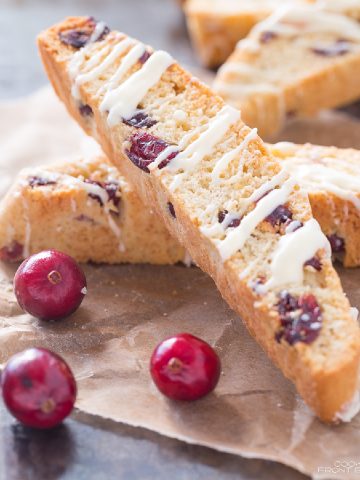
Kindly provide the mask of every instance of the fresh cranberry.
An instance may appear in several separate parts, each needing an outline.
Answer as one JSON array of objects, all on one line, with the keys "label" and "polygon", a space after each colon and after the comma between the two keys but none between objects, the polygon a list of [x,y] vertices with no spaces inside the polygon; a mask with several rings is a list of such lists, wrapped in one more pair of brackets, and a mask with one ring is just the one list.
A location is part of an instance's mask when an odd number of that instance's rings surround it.
[{"label": "fresh cranberry", "polygon": [[5,246],[0,249],[0,260],[8,261],[13,262],[19,260],[23,258],[23,246],[14,240],[9,246]]},{"label": "fresh cranberry", "polygon": [[[138,132],[133,135],[129,139],[131,146],[129,150],[126,150],[126,153],[129,158],[137,167],[146,172],[149,173],[148,167],[169,145],[167,142],[146,132]],[[158,168],[161,169],[165,167],[178,153],[174,152],[161,162]]]},{"label": "fresh cranberry", "polygon": [[135,115],[128,119],[123,118],[123,122],[128,125],[137,128],[149,128],[156,124],[158,122],[157,121],[153,119],[147,114],[143,111],[139,111],[139,112],[135,114]]},{"label": "fresh cranberry", "polygon": [[43,348],[32,348],[12,356],[4,368],[1,377],[1,383],[3,398],[6,406],[15,418],[28,427],[44,429],[51,428],[61,423],[72,411],[75,403],[77,389],[74,377],[69,367],[61,357]]},{"label": "fresh cranberry", "polygon": [[331,57],[342,56],[350,52],[350,46],[348,41],[340,39],[333,44],[326,47],[322,46],[312,48],[312,50],[315,54],[326,57]]},{"label": "fresh cranberry", "polygon": [[32,176],[28,178],[28,183],[31,188],[39,187],[43,186],[54,185],[57,183],[55,181],[51,180],[36,176]]},{"label": "fresh cranberry", "polygon": [[184,333],[167,339],[159,344],[156,348],[151,358],[150,367],[152,378],[159,390],[167,397],[176,400],[182,400],[189,401],[196,400],[210,393],[216,386],[220,377],[221,366],[219,358],[214,350],[204,341],[190,334]]},{"label": "fresh cranberry", "polygon": [[[73,47],[79,49],[85,46],[90,40],[93,34],[96,27],[97,23],[93,17],[89,17],[87,23],[80,29],[72,29],[60,32],[59,35],[60,41],[65,44]],[[106,26],[104,26],[103,30],[99,33],[96,39],[92,39],[95,41],[99,41],[105,38],[111,30]]]},{"label": "fresh cranberry", "polygon": [[270,31],[265,31],[261,33],[260,37],[260,41],[262,44],[266,44],[273,40],[273,39],[277,38],[278,35],[274,32]]},{"label": "fresh cranberry", "polygon": [[330,243],[332,251],[332,253],[341,253],[345,251],[345,243],[344,239],[340,237],[336,234],[334,234],[327,236],[327,237]]},{"label": "fresh cranberry", "polygon": [[54,250],[48,250],[31,256],[22,263],[15,274],[14,283],[15,294],[19,304],[25,311],[38,318],[44,320],[57,320],[66,317],[75,311],[80,305],[86,293],[86,279],[84,273],[74,259],[64,253]]},{"label": "fresh cranberry", "polygon": [[172,217],[176,219],[176,214],[174,206],[171,202],[168,202],[167,207],[168,205],[168,209]]},{"label": "fresh cranberry", "polygon": [[309,344],[316,340],[320,332],[322,325],[322,317],[321,310],[314,295],[310,294],[305,294],[298,299],[294,297],[286,291],[282,291],[279,296],[279,301],[277,306],[280,317],[281,326],[280,330],[276,333],[275,338],[279,342],[283,339],[292,346],[298,342]]},{"label": "fresh cranberry", "polygon": [[139,62],[143,64],[149,59],[152,54],[152,53],[147,50],[146,50],[139,59]]},{"label": "fresh cranberry", "polygon": [[316,257],[312,257],[311,259],[305,262],[305,266],[310,266],[316,270],[317,271],[321,271],[322,269],[322,264],[320,260]]},{"label": "fresh cranberry", "polygon": [[93,116],[93,111],[91,107],[89,105],[85,104],[81,104],[79,107],[80,114],[84,117],[89,117]]},{"label": "fresh cranberry", "polygon": [[287,223],[292,220],[293,215],[291,211],[284,205],[281,205],[275,209],[267,218],[266,216],[266,221],[270,223],[273,227],[282,225],[283,224]]}]

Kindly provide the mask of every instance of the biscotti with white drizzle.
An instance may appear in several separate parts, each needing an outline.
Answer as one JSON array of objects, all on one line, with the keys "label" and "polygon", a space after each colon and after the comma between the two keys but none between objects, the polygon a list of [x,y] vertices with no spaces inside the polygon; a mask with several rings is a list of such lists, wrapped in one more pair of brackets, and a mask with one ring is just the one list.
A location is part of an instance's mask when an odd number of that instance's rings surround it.
[{"label": "biscotti with white drizzle", "polygon": [[241,109],[243,118],[250,126],[257,127],[260,134],[268,138],[281,130],[286,120],[299,116],[313,116],[322,109],[338,107],[352,102],[360,97],[360,23],[344,15],[325,11],[318,8],[309,6],[292,8],[285,7],[276,11],[272,16],[255,26],[247,38],[239,42],[235,51],[220,69],[215,80],[214,90],[233,106]]},{"label": "biscotti with white drizzle", "polygon": [[158,221],[154,212],[142,203],[132,187],[104,157],[96,157],[89,159],[77,158],[70,162],[43,167],[34,167],[25,169],[20,173],[12,187],[0,203],[0,260],[18,261],[42,250],[57,249],[70,255],[80,262],[111,263],[137,263],[172,264],[183,261],[187,258],[184,249],[172,238],[164,225]]},{"label": "biscotti with white drizzle", "polygon": [[[149,47],[118,32],[112,32],[91,18],[75,17],[66,20],[42,33],[38,39],[41,56],[52,84],[69,111],[85,130],[97,138],[110,159],[135,187],[146,205],[155,210],[175,237],[187,248],[195,263],[212,276],[225,300],[238,312],[253,335],[279,367],[296,385],[300,393],[321,419],[327,421],[337,421],[358,392],[359,354],[359,326],[350,314],[350,306],[330,261],[329,244],[312,215],[307,197],[271,155],[254,130],[250,130],[241,120],[239,111],[227,105],[207,87],[185,71],[164,51],[154,51]],[[316,269],[311,265],[314,258],[321,263],[321,270]],[[81,113],[85,105],[88,115]]]},{"label": "biscotti with white drizzle", "polygon": [[319,223],[323,231],[329,239],[334,255],[347,267],[356,267],[360,265],[360,151],[352,149],[339,149],[335,147],[325,147],[308,144],[304,145],[298,145],[287,142],[282,142],[274,145],[268,145],[271,152],[288,170],[291,174],[295,175],[300,184],[308,193],[313,214]]}]

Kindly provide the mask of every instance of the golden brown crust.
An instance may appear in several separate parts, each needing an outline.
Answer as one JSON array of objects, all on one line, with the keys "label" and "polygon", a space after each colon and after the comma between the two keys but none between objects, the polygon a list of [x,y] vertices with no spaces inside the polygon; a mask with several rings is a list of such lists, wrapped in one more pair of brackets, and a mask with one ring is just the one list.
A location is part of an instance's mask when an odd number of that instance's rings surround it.
[{"label": "golden brown crust", "polygon": [[[221,261],[217,250],[209,238],[200,233],[197,220],[193,220],[181,197],[169,191],[159,177],[142,172],[125,156],[122,148],[131,130],[118,124],[110,130],[106,121],[99,111],[99,102],[89,87],[81,89],[82,99],[93,108],[96,127],[92,132],[100,142],[107,155],[136,188],[145,203],[151,205],[170,230],[189,251],[197,264],[212,276],[223,296],[230,306],[239,313],[249,329],[265,350],[283,371],[295,384],[307,402],[324,421],[333,421],[336,413],[353,397],[358,382],[357,373],[359,362],[359,330],[357,324],[349,317],[349,304],[342,292],[339,280],[330,263],[325,261],[321,278],[326,291],[335,297],[332,304],[326,308],[325,317],[330,317],[330,311],[341,313],[342,321],[346,322],[348,334],[344,339],[343,333],[339,332],[339,358],[326,357],[326,348],[334,348],[331,343],[321,346],[318,357],[311,357],[311,348],[303,344],[297,344],[291,347],[284,342],[279,344],[274,341],[274,333],[279,323],[278,315],[274,309],[265,304],[257,305],[259,298],[246,282],[239,279],[239,271],[234,260]],[[71,113],[85,130],[90,131],[89,127],[79,114],[70,93],[71,87],[66,63],[71,51],[60,44],[57,36],[59,31],[67,27],[66,22],[56,26],[40,35],[38,42],[46,70],[59,95]],[[200,83],[192,79],[179,66],[173,66],[167,71],[166,78],[175,85],[185,84],[190,89],[194,104],[203,102],[210,108],[220,108],[221,100]],[[264,164],[277,171],[278,167],[270,158],[264,158],[266,150],[260,141],[256,141],[254,148],[256,152],[253,167],[261,169]],[[294,203],[294,208],[302,209],[302,218],[309,218],[310,214],[309,207],[305,200],[297,200],[298,204]],[[174,204],[177,216],[176,222],[170,218],[166,206],[169,200]],[[335,386],[339,376],[346,376],[341,391]],[[239,132],[247,129],[239,124]],[[332,378],[334,387],[330,388]]]}]

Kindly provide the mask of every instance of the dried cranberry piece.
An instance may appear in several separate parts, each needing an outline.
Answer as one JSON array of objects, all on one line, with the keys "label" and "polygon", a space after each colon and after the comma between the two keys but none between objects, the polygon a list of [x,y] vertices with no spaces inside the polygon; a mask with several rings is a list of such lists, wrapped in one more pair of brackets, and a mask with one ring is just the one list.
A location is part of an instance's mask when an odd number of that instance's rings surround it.
[{"label": "dried cranberry piece", "polygon": [[[83,28],[79,29],[72,29],[65,31],[59,33],[59,37],[61,42],[65,44],[73,47],[79,49],[85,46],[89,41],[96,27],[97,23],[93,17],[89,17],[87,24]],[[103,39],[111,31],[105,24],[103,30],[99,33],[97,37],[94,41],[99,41]]]},{"label": "dried cranberry piece", "polygon": [[28,183],[31,188],[39,187],[43,186],[54,185],[57,183],[55,181],[40,177],[36,176],[33,176],[28,178]]},{"label": "dried cranberry piece", "polygon": [[266,221],[270,223],[273,227],[283,224],[287,223],[292,220],[293,216],[292,212],[284,205],[281,205],[275,209],[267,218],[266,216]]},{"label": "dried cranberry piece", "polygon": [[334,44],[327,47],[316,47],[312,48],[312,50],[315,54],[326,57],[332,57],[341,56],[346,54],[350,52],[350,47],[349,43],[345,40],[340,39],[335,43]]},{"label": "dried cranberry piece", "polygon": [[260,38],[260,43],[265,44],[269,43],[271,41],[276,38],[277,38],[278,35],[274,32],[270,31],[265,31],[261,33]]},{"label": "dried cranberry piece", "polygon": [[81,104],[79,107],[80,114],[84,117],[88,117],[93,116],[93,111],[91,107],[89,105]]},{"label": "dried cranberry piece", "polygon": [[334,234],[327,236],[327,237],[330,243],[332,251],[332,253],[341,253],[345,251],[345,243],[344,239],[340,237],[336,234]]},{"label": "dried cranberry piece", "polygon": [[[114,206],[118,207],[121,199],[120,198],[117,194],[118,193],[119,185],[117,182],[104,182],[96,181],[89,179],[85,179],[85,183],[93,184],[98,186],[106,191],[108,195],[108,200],[113,202]],[[103,202],[100,196],[93,193],[88,193],[89,197],[92,198],[97,201],[101,205],[99,206],[103,206]]]},{"label": "dried cranberry piece", "polygon": [[[157,158],[166,148],[170,146],[167,142],[146,132],[138,132],[130,137],[129,141],[131,145],[126,151],[127,156],[137,167],[146,172],[149,173],[148,166],[157,159]],[[168,165],[171,160],[177,156],[178,152],[174,152],[161,162],[158,168],[161,169]]]},{"label": "dried cranberry piece", "polygon": [[14,240],[9,246],[5,246],[0,249],[0,260],[9,261],[15,261],[19,260],[24,257],[23,256],[23,246]]},{"label": "dried cranberry piece", "polygon": [[228,228],[237,228],[240,224],[242,219],[240,218],[237,218],[233,219],[227,227]]},{"label": "dried cranberry piece", "polygon": [[310,294],[306,294],[297,299],[286,291],[282,291],[279,296],[280,299],[277,305],[280,318],[281,327],[275,335],[275,339],[279,342],[283,339],[291,345],[300,342],[309,344],[316,340],[321,329],[322,323],[322,317],[321,310],[314,295]]},{"label": "dried cranberry piece", "polygon": [[312,258],[306,262],[305,261],[305,266],[310,266],[314,268],[315,270],[320,271],[322,270],[322,264],[320,260],[316,257],[314,257]]},{"label": "dried cranberry piece", "polygon": [[126,124],[133,127],[138,128],[149,128],[156,124],[158,122],[149,116],[149,115],[142,111],[141,111],[137,113],[132,117],[128,119],[123,118],[122,121]]},{"label": "dried cranberry piece", "polygon": [[218,220],[220,224],[224,221],[227,214],[229,213],[228,210],[224,209],[226,210],[222,210],[218,212]]},{"label": "dried cranberry piece", "polygon": [[168,209],[172,217],[176,219],[176,214],[174,206],[171,202],[169,202],[167,203]]},{"label": "dried cranberry piece", "polygon": [[149,59],[152,54],[152,53],[147,50],[146,50],[139,59],[139,62],[143,64]]}]

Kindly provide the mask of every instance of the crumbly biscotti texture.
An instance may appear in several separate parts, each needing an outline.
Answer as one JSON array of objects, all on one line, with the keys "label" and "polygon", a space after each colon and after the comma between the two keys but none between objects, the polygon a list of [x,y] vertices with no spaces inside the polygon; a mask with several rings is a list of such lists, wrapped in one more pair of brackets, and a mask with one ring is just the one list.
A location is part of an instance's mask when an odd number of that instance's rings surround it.
[{"label": "crumbly biscotti texture", "polygon": [[360,21],[360,6],[358,0],[237,0],[188,0],[183,3],[189,32],[192,43],[201,61],[205,66],[213,68],[222,65],[234,50],[238,41],[244,38],[256,24],[269,16],[278,8],[286,4],[296,5],[317,4],[328,11],[341,12]]},{"label": "crumbly biscotti texture", "polygon": [[97,157],[90,159],[76,159],[76,161],[50,166],[25,169],[21,172],[13,186],[0,203],[0,259],[8,261],[17,261],[42,250],[57,249],[70,255],[80,262],[111,263],[133,263],[174,264],[185,260],[185,250],[170,235],[168,231],[150,208],[144,205],[132,187],[104,157]]},{"label": "crumbly biscotti texture", "polygon": [[325,147],[308,144],[304,145],[298,145],[287,142],[283,142],[268,146],[273,155],[286,166],[289,171],[296,176],[301,185],[308,192],[312,210],[314,216],[320,224],[323,231],[329,239],[334,255],[347,267],[355,267],[360,266],[360,151],[352,149],[339,149],[335,147]]},{"label": "crumbly biscotti texture", "polygon": [[360,97],[360,84],[358,80],[360,73],[360,26],[358,22],[344,15],[322,11],[314,7],[289,8],[281,9],[255,27],[246,39],[240,41],[235,51],[220,69],[215,80],[214,88],[227,102],[241,109],[243,118],[250,126],[257,127],[261,135],[268,138],[280,131],[287,119],[297,116],[313,116],[322,109],[338,107],[352,102]]},{"label": "crumbly biscotti texture", "polygon": [[[69,18],[40,34],[38,44],[45,67],[54,88],[73,116],[86,131],[97,138],[110,159],[134,186],[145,203],[153,208],[179,242],[187,248],[194,261],[213,278],[225,300],[239,313],[249,330],[273,360],[294,383],[305,400],[324,421],[333,421],[339,419],[358,393],[359,355],[359,326],[350,314],[350,305],[344,294],[327,252],[327,243],[312,215],[307,197],[270,154],[260,138],[243,123],[237,110],[228,106],[207,87],[187,73],[164,52],[155,52],[136,41],[83,17]],[[300,242],[301,246],[294,255],[290,250]],[[84,105],[89,114],[83,115]]]}]

